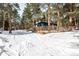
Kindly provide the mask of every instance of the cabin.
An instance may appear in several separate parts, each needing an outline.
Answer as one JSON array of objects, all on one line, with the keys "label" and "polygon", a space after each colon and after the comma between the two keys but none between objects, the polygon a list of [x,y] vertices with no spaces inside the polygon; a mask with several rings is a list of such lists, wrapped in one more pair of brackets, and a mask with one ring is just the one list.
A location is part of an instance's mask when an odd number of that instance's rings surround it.
[{"label": "cabin", "polygon": [[[39,22],[36,22],[35,25],[35,29],[37,32],[48,31],[48,22],[44,22],[43,21]],[[57,24],[51,23],[50,24],[50,30],[54,29],[52,27],[54,26],[52,25],[57,26]]]}]

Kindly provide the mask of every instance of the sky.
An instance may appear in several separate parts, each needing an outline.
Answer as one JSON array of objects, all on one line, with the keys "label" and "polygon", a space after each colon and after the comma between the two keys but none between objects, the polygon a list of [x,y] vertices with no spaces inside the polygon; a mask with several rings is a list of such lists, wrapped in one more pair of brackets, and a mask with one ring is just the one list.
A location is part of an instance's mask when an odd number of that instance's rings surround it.
[{"label": "sky", "polygon": [[20,14],[20,17],[22,17],[22,15],[25,5],[25,3],[19,3],[20,9],[19,11],[18,9],[18,13]]}]

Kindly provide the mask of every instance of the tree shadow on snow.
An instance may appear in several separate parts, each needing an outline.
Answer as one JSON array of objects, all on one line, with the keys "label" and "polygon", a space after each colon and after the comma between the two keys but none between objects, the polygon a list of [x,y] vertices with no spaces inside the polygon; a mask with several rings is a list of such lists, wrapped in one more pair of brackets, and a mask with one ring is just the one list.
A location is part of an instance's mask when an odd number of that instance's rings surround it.
[{"label": "tree shadow on snow", "polygon": [[12,35],[20,35],[31,34],[33,32],[18,32],[14,33],[9,33]]},{"label": "tree shadow on snow", "polygon": [[26,31],[12,31],[12,33],[9,33],[9,31],[6,31],[0,34],[11,35],[24,35],[33,33],[34,32]]}]

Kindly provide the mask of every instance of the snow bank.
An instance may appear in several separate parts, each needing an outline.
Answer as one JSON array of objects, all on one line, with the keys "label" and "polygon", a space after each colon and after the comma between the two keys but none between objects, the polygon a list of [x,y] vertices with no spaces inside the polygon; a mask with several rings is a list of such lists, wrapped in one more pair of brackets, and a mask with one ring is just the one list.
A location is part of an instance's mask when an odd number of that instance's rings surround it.
[{"label": "snow bank", "polygon": [[[49,33],[44,35],[42,34],[34,33],[30,33],[30,34],[25,31],[24,31],[19,30],[12,33],[16,34],[17,32],[17,35],[9,34],[0,34],[0,45],[3,44],[5,46],[3,50],[7,51],[8,52],[4,52],[0,55],[4,56],[2,55],[6,56],[4,55],[17,56],[64,56],[75,55],[79,55],[79,51],[78,53],[79,49],[78,46],[79,38],[78,40],[79,32],[67,32],[53,33]],[[2,39],[5,39],[4,42]],[[19,33],[21,34],[23,35],[19,35]],[[7,41],[6,43],[5,41],[6,39]],[[25,34],[22,34],[23,33]]]}]

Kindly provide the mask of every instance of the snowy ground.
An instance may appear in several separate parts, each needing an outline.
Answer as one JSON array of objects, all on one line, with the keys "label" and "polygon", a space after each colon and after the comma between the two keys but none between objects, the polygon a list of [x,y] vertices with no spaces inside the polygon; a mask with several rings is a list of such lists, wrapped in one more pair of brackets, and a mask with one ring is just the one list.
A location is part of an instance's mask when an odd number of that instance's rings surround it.
[{"label": "snowy ground", "polygon": [[33,33],[21,30],[16,30],[18,31],[13,31],[13,32],[12,34],[8,34],[8,32],[4,31],[3,34],[0,34],[0,55],[3,56],[79,56],[79,33],[78,31],[68,32],[53,33],[45,34],[46,35],[35,33]]}]

